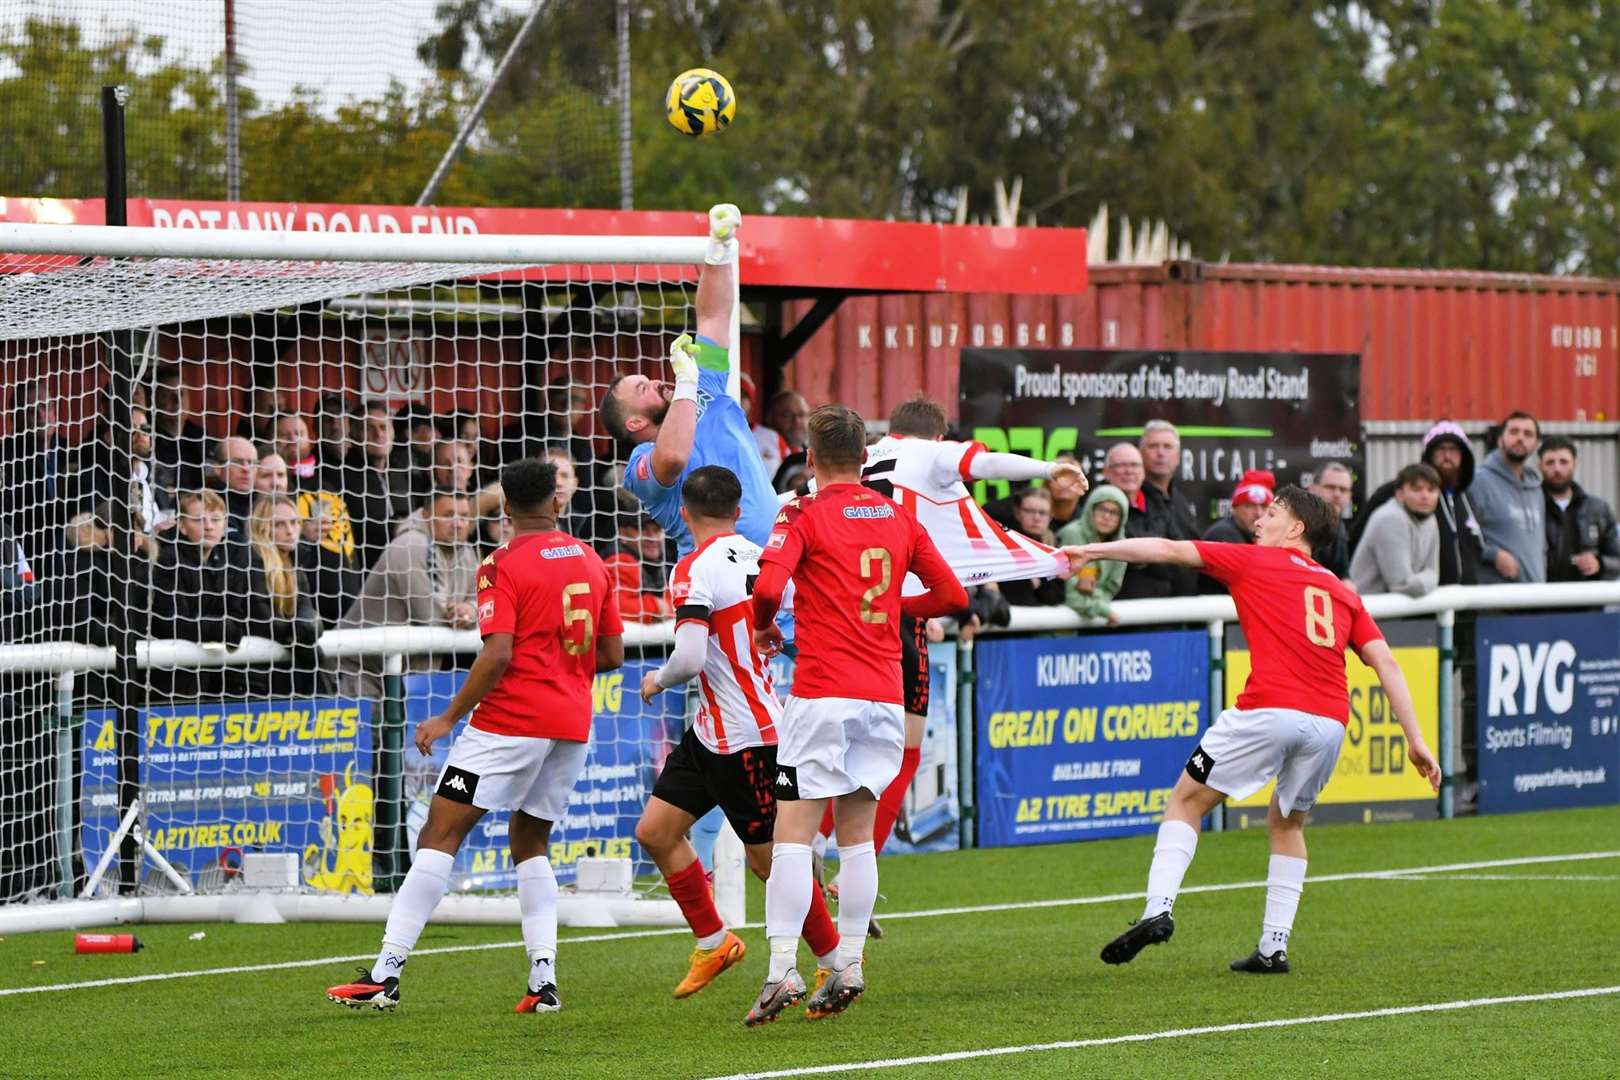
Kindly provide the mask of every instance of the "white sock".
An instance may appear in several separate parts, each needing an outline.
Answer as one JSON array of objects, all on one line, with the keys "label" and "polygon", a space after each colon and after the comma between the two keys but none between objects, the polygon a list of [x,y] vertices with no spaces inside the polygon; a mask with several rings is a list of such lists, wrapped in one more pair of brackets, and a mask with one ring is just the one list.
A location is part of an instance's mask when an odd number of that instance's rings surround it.
[{"label": "white sock", "polygon": [[777,843],[773,847],[771,872],[766,884],[766,927],[771,949],[770,966],[767,981],[776,982],[783,978],[796,964],[797,948],[804,922],[810,910],[812,881],[811,850],[807,844]]},{"label": "white sock", "polygon": [[1194,856],[1198,839],[1198,831],[1181,821],[1167,819],[1161,823],[1148,878],[1147,899],[1142,918],[1146,919],[1171,911],[1185,873]]},{"label": "white sock", "polygon": [[836,968],[841,969],[861,962],[870,922],[878,896],[878,870],[874,843],[868,842],[840,848],[840,881],[838,926],[840,938]]},{"label": "white sock", "polygon": [[1280,951],[1286,951],[1291,929],[1301,897],[1306,874],[1307,860],[1288,856],[1272,854],[1269,863],[1264,921],[1258,949],[1262,956],[1269,957]]},{"label": "white sock", "polygon": [[721,930],[709,935],[698,937],[695,943],[699,949],[708,950],[716,948],[725,940],[727,932],[723,927]]},{"label": "white sock", "polygon": [[403,883],[393,899],[383,937],[382,949],[371,971],[371,978],[378,983],[391,976],[399,976],[411,950],[415,945],[426,923],[448,890],[450,874],[454,859],[451,854],[431,849],[419,849]]},{"label": "white sock", "polygon": [[516,867],[517,885],[523,938],[530,962],[528,988],[532,993],[547,983],[556,984],[555,963],[557,939],[557,883],[548,857],[540,856],[525,860]]},{"label": "white sock", "polygon": [[838,960],[839,950],[836,948],[824,954],[818,955],[816,959],[819,968],[825,968],[830,970],[838,968]]}]

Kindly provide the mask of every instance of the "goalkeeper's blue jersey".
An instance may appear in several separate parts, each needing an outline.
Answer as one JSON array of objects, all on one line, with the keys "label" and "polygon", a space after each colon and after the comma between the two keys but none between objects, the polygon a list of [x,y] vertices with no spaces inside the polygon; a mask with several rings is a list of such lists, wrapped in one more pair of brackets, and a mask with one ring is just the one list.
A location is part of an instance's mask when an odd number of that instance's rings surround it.
[{"label": "goalkeeper's blue jersey", "polygon": [[740,406],[727,392],[730,359],[726,349],[701,336],[698,340],[700,370],[696,405],[698,414],[692,452],[682,473],[667,487],[659,483],[652,469],[653,442],[638,444],[630,455],[623,486],[639,499],[643,507],[675,541],[681,557],[693,550],[693,540],[681,516],[681,484],[693,469],[714,464],[735,473],[742,487],[741,512],[736,532],[761,547],[770,535],[778,508],[775,492],[759,453],[750,422]]}]

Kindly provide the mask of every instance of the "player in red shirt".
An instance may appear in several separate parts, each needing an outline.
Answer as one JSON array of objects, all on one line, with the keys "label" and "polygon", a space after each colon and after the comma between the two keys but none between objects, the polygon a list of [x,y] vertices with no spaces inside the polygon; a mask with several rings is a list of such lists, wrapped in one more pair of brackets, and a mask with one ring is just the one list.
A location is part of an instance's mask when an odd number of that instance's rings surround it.
[{"label": "player in red shirt", "polygon": [[561,1008],[555,981],[557,884],[547,856],[551,823],[562,816],[585,759],[592,716],[594,674],[623,665],[623,628],[608,575],[598,555],[557,527],[556,466],[536,458],[507,465],[500,480],[515,536],[485,559],[479,570],[478,611],[484,646],[446,712],[417,726],[414,744],[424,756],[470,710],[473,714],[442,770],[409,873],[393,900],[378,960],[357,981],[327,989],[327,998],[348,1007],[390,1009],[399,1003],[399,976],[425,924],[446,893],[456,850],[487,810],[510,809],[509,840],[531,973],[517,1012],[555,1012]]},{"label": "player in red shirt", "polygon": [[[806,987],[795,967],[798,936],[811,902],[811,846],[827,799],[832,799],[840,843],[841,881],[838,955],[829,976],[808,1003],[812,1016],[842,1012],[864,989],[861,960],[879,882],[872,836],[878,797],[900,770],[904,739],[900,625],[902,616],[924,618],[959,612],[968,604],[964,589],[915,518],[890,499],[860,483],[865,452],[865,421],[851,409],[829,404],[810,417],[808,459],[817,474],[819,490],[786,503],[764,548],[753,600],[757,643],[769,652],[779,648],[783,637],[773,621],[789,578],[794,581],[797,657],[793,690],[780,723],[776,780],[777,815],[765,906],[771,965],[761,994],[744,1021],[749,1027],[768,1022],[805,997]],[[906,573],[914,572],[928,591],[901,599]]]},{"label": "player in red shirt", "polygon": [[[686,976],[673,991],[678,999],[698,992],[747,954],[743,940],[723,925],[695,848],[686,836],[696,822],[718,805],[744,844],[748,865],[762,880],[769,878],[775,814],[776,752],[782,709],[770,682],[768,663],[755,647],[751,587],[759,571],[760,547],[735,532],[742,499],[741,481],[726,468],[710,465],[693,470],[682,483],[682,516],[697,547],[678,562],[670,587],[677,620],[675,648],[664,665],[643,678],[640,695],[644,701],[697,678],[700,692],[696,720],[666,760],[636,829],[636,838],[658,866],[697,940]],[[802,935],[829,972],[840,940],[821,893],[814,891]]]},{"label": "player in red shirt", "polygon": [[1066,548],[1077,569],[1087,562],[1108,559],[1137,563],[1166,563],[1200,570],[1228,586],[1253,657],[1251,674],[1233,709],[1224,710],[1205,733],[1172,792],[1157,839],[1142,917],[1101,950],[1101,959],[1112,964],[1128,963],[1142,948],[1169,940],[1175,930],[1170,910],[1195,851],[1201,819],[1226,798],[1242,799],[1277,780],[1267,817],[1271,854],[1263,929],[1256,952],[1231,964],[1235,972],[1288,973],[1286,948],[1305,879],[1307,851],[1303,834],[1307,814],[1333,773],[1350,713],[1343,653],[1352,648],[1376,674],[1405,735],[1409,760],[1438,792],[1442,773],[1422,736],[1409,689],[1394,656],[1356,592],[1310,557],[1332,540],[1337,511],[1295,485],[1282,488],[1257,523],[1257,545],[1143,538]]}]

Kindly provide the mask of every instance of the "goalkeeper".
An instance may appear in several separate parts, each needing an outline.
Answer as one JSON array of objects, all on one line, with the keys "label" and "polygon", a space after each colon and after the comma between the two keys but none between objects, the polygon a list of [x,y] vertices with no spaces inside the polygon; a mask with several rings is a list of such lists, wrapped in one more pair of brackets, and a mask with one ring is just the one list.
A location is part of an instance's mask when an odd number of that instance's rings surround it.
[{"label": "goalkeeper", "polygon": [[746,414],[728,392],[732,311],[735,300],[740,212],[733,204],[720,204],[709,210],[710,241],[696,296],[697,339],[682,334],[672,345],[670,361],[673,383],[651,379],[640,373],[621,375],[610,385],[599,406],[604,429],[622,443],[633,445],[622,483],[675,542],[681,557],[693,551],[694,541],[680,513],[682,482],[692,470],[705,466],[723,466],[741,482],[742,496],[737,532],[761,546],[770,534],[777,511],[777,499]]}]

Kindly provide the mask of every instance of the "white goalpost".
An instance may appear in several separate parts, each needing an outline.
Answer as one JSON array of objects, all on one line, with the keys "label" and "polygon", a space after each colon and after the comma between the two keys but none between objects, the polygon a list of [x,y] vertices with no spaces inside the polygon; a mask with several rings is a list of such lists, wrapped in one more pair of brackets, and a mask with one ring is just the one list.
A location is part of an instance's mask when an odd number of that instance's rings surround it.
[{"label": "white goalpost", "polygon": [[[640,675],[672,641],[662,587],[672,561],[660,534],[618,483],[622,453],[595,427],[596,402],[618,373],[658,373],[672,337],[695,329],[692,302],[707,236],[492,236],[218,231],[0,223],[0,788],[0,933],[149,921],[381,920],[404,875],[448,739],[426,758],[410,745],[413,725],[444,708],[476,650],[476,563],[508,530],[492,487],[502,462],[544,453],[576,481],[564,527],[605,555],[626,612],[627,666],[596,678],[592,740],[583,776],[551,838],[563,926],[682,925],[681,914],[633,836],[635,819],[686,719],[679,694],[640,703]],[[489,814],[459,855],[437,922],[519,922],[503,814]],[[743,846],[724,827],[712,858],[716,903],[729,926],[744,921]]]}]

